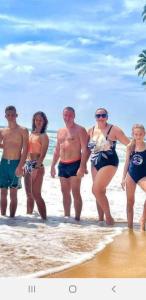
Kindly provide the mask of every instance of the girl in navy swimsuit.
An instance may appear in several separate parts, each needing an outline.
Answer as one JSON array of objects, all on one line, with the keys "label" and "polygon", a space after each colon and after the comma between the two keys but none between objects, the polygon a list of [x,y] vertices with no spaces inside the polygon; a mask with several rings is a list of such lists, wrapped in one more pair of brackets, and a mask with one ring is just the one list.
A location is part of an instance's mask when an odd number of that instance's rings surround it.
[{"label": "girl in navy swimsuit", "polygon": [[[132,129],[133,140],[127,145],[126,159],[123,174],[122,184],[123,190],[126,184],[127,204],[127,212],[128,226],[129,228],[133,228],[133,213],[134,199],[136,187],[137,183],[146,193],[146,145],[144,141],[145,133],[145,129],[143,125],[135,124]],[[146,215],[146,201],[145,201],[143,210],[143,214],[141,220],[141,229],[145,231]]]}]

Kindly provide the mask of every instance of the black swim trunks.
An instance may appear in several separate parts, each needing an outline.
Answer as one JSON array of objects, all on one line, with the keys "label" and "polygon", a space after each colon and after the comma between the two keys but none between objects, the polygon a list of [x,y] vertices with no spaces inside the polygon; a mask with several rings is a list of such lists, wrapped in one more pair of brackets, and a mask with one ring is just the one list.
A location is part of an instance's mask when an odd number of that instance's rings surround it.
[{"label": "black swim trunks", "polygon": [[128,172],[129,174],[135,182],[136,183],[141,179],[144,177],[146,177],[146,150],[145,150],[141,152],[134,152],[131,154],[130,161],[128,169]]},{"label": "black swim trunks", "polygon": [[59,162],[58,169],[58,175],[59,177],[63,177],[68,178],[72,176],[76,176],[78,169],[79,169],[81,160],[77,160],[77,161],[69,163]]}]

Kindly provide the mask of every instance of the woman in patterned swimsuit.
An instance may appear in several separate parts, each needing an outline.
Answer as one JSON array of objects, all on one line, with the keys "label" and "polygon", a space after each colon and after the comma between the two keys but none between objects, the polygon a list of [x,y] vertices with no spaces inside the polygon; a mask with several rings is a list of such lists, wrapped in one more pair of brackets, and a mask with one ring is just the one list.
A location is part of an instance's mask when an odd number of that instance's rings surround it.
[{"label": "woman in patterned swimsuit", "polygon": [[97,202],[97,208],[99,216],[99,221],[103,221],[105,216],[106,223],[109,225],[114,225],[114,220],[111,215],[110,210],[109,203],[106,194],[106,189],[111,180],[115,174],[117,169],[119,160],[117,154],[115,150],[116,146],[116,140],[120,141],[122,144],[126,145],[129,143],[129,139],[125,135],[121,129],[116,126],[107,123],[108,117],[108,111],[104,108],[98,108],[95,114],[96,122],[97,122],[95,126],[88,130],[89,137],[89,141],[88,146],[91,152],[91,169],[93,181],[93,186],[92,190]]}]

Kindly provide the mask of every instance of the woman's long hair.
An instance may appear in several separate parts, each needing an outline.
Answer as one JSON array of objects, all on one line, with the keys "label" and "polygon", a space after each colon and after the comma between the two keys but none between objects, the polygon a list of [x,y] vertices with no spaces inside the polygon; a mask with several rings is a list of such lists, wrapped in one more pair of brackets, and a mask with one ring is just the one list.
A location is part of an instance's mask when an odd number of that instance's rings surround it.
[{"label": "woman's long hair", "polygon": [[35,131],[36,128],[35,123],[35,119],[37,115],[38,117],[38,115],[42,117],[44,122],[44,124],[43,125],[40,133],[45,133],[47,128],[48,122],[48,121],[47,117],[45,113],[41,111],[36,112],[33,116],[32,123],[32,132]]}]

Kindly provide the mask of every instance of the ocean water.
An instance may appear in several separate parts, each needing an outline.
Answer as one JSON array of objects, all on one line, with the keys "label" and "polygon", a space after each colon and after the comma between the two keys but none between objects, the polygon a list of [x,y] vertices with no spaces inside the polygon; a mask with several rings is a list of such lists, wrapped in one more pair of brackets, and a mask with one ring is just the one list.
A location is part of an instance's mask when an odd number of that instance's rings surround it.
[{"label": "ocean water", "polygon": [[[120,234],[127,228],[126,217],[126,198],[125,193],[121,188],[120,184],[122,175],[125,153],[125,147],[118,143],[117,148],[120,160],[120,164],[116,174],[109,186],[107,192],[112,214],[117,223],[112,227],[108,226],[104,223],[98,224],[98,220],[95,200],[91,192],[92,184],[90,169],[90,162],[88,166],[89,173],[83,178],[82,183],[81,190],[83,201],[83,208],[80,222],[74,221],[74,211],[72,203],[72,216],[68,219],[64,218],[63,213],[62,197],[60,189],[60,185],[58,177],[53,179],[50,175],[50,164],[52,159],[52,155],[56,141],[56,133],[50,133],[50,146],[45,161],[45,169],[46,169],[42,191],[43,197],[46,203],[48,219],[45,222],[41,220],[36,207],[32,216],[26,214],[26,197],[24,187],[18,192],[18,206],[15,219],[9,218],[9,210],[6,217],[0,217],[0,277],[35,277],[60,271],[88,260],[92,258],[97,252],[102,250],[105,246],[113,240],[115,236]],[[143,203],[146,195],[137,187],[134,220],[137,227],[142,211]]]}]

